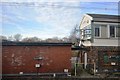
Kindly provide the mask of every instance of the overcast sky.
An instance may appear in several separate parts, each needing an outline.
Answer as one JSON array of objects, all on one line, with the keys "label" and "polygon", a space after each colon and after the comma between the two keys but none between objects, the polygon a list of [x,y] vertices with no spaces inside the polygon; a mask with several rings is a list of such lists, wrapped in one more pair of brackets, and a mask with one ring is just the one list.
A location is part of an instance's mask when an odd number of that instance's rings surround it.
[{"label": "overcast sky", "polygon": [[[9,36],[19,33],[25,37],[32,37],[36,36],[43,39],[54,37],[56,37],[56,36],[60,38],[69,36],[70,32],[76,24],[79,25],[82,17],[84,16],[82,15],[86,13],[105,14],[110,14],[117,15],[118,13],[118,0],[112,2],[112,0],[109,0],[109,2],[106,0],[108,2],[85,2],[77,0],[72,1],[68,0],[50,0],[46,1],[44,0],[40,0],[39,2],[36,0],[32,0],[32,2],[29,1],[31,0],[26,1],[26,2],[13,0],[9,1],[9,0],[2,1],[7,3],[0,3],[0,19],[1,17],[0,23],[2,23],[2,29],[0,29],[0,32],[2,32],[2,35]],[[13,2],[17,2],[18,3],[13,3]],[[91,1],[93,0],[89,0]]]}]

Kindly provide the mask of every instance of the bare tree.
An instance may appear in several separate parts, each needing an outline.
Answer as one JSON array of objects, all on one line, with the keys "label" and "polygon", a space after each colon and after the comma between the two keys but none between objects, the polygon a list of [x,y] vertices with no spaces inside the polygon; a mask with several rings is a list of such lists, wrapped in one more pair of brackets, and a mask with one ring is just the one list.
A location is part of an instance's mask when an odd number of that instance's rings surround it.
[{"label": "bare tree", "polygon": [[69,39],[70,42],[75,43],[75,45],[79,45],[80,36],[79,35],[80,29],[79,31],[79,26],[77,25],[75,25],[70,34]]},{"label": "bare tree", "polygon": [[24,39],[23,37],[22,42],[29,42],[29,38],[27,37],[25,38]]},{"label": "bare tree", "polygon": [[40,38],[36,37],[28,37],[30,38],[25,38],[21,41],[24,42],[41,42],[42,40]]},{"label": "bare tree", "polygon": [[63,40],[57,37],[52,37],[54,38],[49,38],[44,41],[47,42],[54,42],[52,43],[56,42],[55,43],[63,42]]},{"label": "bare tree", "polygon": [[9,36],[7,40],[9,41],[13,41],[14,40],[13,36]]},{"label": "bare tree", "polygon": [[52,39],[53,38],[49,38],[44,41],[46,42],[53,42]]},{"label": "bare tree", "polygon": [[62,42],[60,41],[62,40],[57,37],[53,37],[52,40],[54,42]]},{"label": "bare tree", "polygon": [[70,42],[68,37],[63,37],[62,40],[64,42]]},{"label": "bare tree", "polygon": [[5,40],[7,40],[7,37],[5,36],[0,36],[0,41]]},{"label": "bare tree", "polygon": [[18,34],[14,35],[15,42],[16,41],[20,41],[22,39],[22,35],[21,34]]}]

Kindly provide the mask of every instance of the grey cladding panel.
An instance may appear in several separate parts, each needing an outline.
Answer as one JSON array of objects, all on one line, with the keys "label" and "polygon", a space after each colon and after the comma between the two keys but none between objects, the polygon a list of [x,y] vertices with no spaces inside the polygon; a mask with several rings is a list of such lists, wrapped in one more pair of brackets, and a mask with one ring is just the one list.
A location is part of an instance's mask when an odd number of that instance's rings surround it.
[{"label": "grey cladding panel", "polygon": [[107,25],[101,25],[101,38],[107,38],[108,35],[106,34],[108,34]]}]

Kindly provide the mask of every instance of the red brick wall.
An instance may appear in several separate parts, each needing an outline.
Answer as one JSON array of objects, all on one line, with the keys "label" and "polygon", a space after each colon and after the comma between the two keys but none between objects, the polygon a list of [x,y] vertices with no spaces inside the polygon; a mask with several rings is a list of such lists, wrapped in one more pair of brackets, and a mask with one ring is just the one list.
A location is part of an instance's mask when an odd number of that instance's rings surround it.
[{"label": "red brick wall", "polygon": [[[64,72],[62,71],[66,68],[70,70],[71,68],[71,60],[70,62],[71,54],[71,46],[3,46],[2,49],[2,71],[3,69],[2,73],[5,74],[19,74],[19,72],[28,73],[36,73],[37,71],[36,67],[35,69],[35,64],[38,63],[40,63],[42,65],[40,69],[39,67],[39,72],[41,73],[58,72]],[[42,56],[44,60],[38,61],[33,58],[37,56]]]}]

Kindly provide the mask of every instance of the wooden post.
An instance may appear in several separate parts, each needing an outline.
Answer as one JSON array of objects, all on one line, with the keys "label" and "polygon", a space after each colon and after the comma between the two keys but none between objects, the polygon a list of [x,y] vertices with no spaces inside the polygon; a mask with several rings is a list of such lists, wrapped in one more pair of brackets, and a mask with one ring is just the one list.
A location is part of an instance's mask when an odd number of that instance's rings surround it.
[{"label": "wooden post", "polygon": [[96,65],[94,61],[94,76],[96,72]]}]

